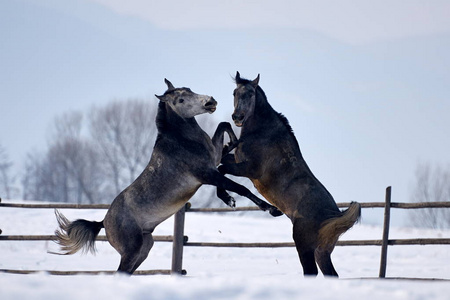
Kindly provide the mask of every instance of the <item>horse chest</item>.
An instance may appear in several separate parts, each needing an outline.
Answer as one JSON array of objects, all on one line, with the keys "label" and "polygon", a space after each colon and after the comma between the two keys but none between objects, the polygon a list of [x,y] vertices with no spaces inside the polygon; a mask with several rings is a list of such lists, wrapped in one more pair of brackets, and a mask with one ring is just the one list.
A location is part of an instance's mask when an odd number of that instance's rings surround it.
[{"label": "horse chest", "polygon": [[287,209],[285,204],[279,196],[277,197],[278,194],[276,190],[273,189],[273,185],[269,184],[268,183],[261,180],[252,180],[253,183],[255,187],[262,196],[273,205],[275,205],[277,208],[285,213],[287,213]]},{"label": "horse chest", "polygon": [[255,187],[258,191],[261,194],[266,198],[267,198],[266,195],[268,196],[270,191],[269,186],[265,185],[261,180],[254,179],[256,180],[252,180],[253,183]]}]

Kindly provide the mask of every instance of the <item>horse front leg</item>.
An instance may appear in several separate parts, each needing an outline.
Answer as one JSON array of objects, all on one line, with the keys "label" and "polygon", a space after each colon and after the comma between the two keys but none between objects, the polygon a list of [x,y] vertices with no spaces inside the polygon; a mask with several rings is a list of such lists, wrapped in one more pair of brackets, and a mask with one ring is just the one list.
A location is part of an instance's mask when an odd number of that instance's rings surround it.
[{"label": "horse front leg", "polygon": [[[233,208],[235,208],[235,201],[233,197],[231,197],[225,189],[217,187],[216,192],[217,197],[221,199],[224,203]],[[221,162],[222,164],[226,164],[235,163],[235,159],[234,154],[232,154],[228,153],[222,157]],[[220,166],[218,169],[221,174],[224,175],[227,173],[222,173]]]},{"label": "horse front leg", "polygon": [[[236,163],[235,159],[234,154],[228,154],[221,159],[222,166],[221,164],[218,168],[218,170],[222,175],[229,174],[236,176],[251,178],[258,178],[259,176],[258,171],[257,173],[258,168],[254,168],[247,162]],[[216,195],[223,201],[227,204],[231,201],[234,205],[234,199],[230,196],[226,190],[218,187],[216,191]]]},{"label": "horse front leg", "polygon": [[236,164],[235,159],[231,160],[229,156],[226,156],[222,161],[222,165],[219,166],[218,169],[221,174],[228,174],[236,176],[256,179],[260,177],[260,169],[252,164],[248,161],[245,161],[237,163]]},{"label": "horse front leg", "polygon": [[[230,161],[234,162],[234,155],[229,153],[235,148],[236,148],[239,142],[232,128],[230,123],[226,122],[220,122],[213,136],[212,141],[215,151],[215,161],[216,165],[222,162],[227,156]],[[225,189],[217,187],[216,193],[219,198],[227,205],[235,209],[235,199],[229,195]],[[224,136],[225,132],[228,133],[230,141],[228,145],[224,145]]]},{"label": "horse front leg", "polygon": [[[215,151],[215,162],[217,166],[220,163],[221,159],[235,148],[236,148],[239,142],[232,128],[230,123],[226,122],[220,122],[213,136],[212,141]],[[224,145],[224,132],[228,133],[230,141],[227,145]]]},{"label": "horse front leg", "polygon": [[226,194],[226,190],[234,192],[242,196],[246,197],[256,204],[261,210],[266,211],[268,210],[271,215],[276,217],[277,216],[281,216],[283,213],[274,206],[270,204],[259,198],[244,186],[241,185],[229,179],[223,175],[216,171],[204,175],[203,183],[213,185],[219,189],[223,189]]}]

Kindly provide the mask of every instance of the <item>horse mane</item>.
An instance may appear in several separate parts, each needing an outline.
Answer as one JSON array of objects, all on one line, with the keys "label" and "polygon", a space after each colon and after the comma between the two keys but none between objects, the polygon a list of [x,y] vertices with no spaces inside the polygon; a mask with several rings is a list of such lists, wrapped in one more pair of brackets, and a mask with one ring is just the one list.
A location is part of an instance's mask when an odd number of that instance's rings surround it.
[{"label": "horse mane", "polygon": [[166,132],[171,131],[170,124],[168,118],[168,114],[166,106],[166,103],[162,101],[159,101],[158,106],[158,110],[157,112],[155,121],[157,129],[157,135],[156,139],[155,144],[158,143]]},{"label": "horse mane", "polygon": [[234,82],[237,84],[245,84],[243,85],[251,83],[252,81],[241,77],[237,78],[236,77],[232,77]]},{"label": "horse mane", "polygon": [[[268,101],[266,96],[265,93],[262,88],[258,85],[256,90],[257,94],[261,96],[263,101],[261,101],[259,106],[266,106],[265,110],[266,109],[272,110],[276,114],[278,118],[281,122],[288,130],[289,134],[292,136],[294,141],[298,144],[297,140],[295,137],[294,132],[287,118],[281,113],[276,112],[271,106]],[[235,83],[243,85],[250,84],[252,81],[241,77],[239,78],[234,78]]]},{"label": "horse mane", "polygon": [[159,101],[158,105],[158,109],[155,122],[156,122],[156,126],[158,130],[158,133],[165,131],[163,130],[167,128],[167,112],[165,103],[163,101]]},{"label": "horse mane", "polygon": [[294,133],[293,129],[290,124],[288,120],[283,114],[278,112],[274,110],[268,101],[266,96],[264,92],[260,86],[258,84],[257,89],[257,95],[259,95],[259,100],[263,100],[262,101],[258,101],[256,105],[261,109],[265,109],[267,111],[273,111],[277,117],[280,122],[281,120],[281,122],[287,130],[289,134],[295,142],[299,149],[299,145]]},{"label": "horse mane", "polygon": [[[233,79],[236,84],[239,84],[244,85],[252,83],[252,81],[241,77],[239,78],[234,77]],[[264,91],[263,92],[262,88],[258,85],[256,89],[256,93],[259,94],[261,94],[263,97],[264,102],[268,104],[267,98]]]},{"label": "horse mane", "polygon": [[184,119],[179,116],[163,101],[159,101],[158,105],[158,109],[155,121],[158,133],[157,134],[156,143],[165,135],[176,135],[180,137],[178,138],[183,138],[183,128],[190,127],[196,127],[200,128],[195,118],[190,118]]},{"label": "horse mane", "polygon": [[298,149],[300,149],[300,147],[298,143],[297,138],[296,138],[293,130],[287,118],[281,113],[277,113],[277,115],[279,119],[286,128],[287,128],[288,132],[297,146]]},{"label": "horse mane", "polygon": [[287,118],[281,113],[277,113],[277,115],[280,120],[292,135],[294,135],[294,132]]}]

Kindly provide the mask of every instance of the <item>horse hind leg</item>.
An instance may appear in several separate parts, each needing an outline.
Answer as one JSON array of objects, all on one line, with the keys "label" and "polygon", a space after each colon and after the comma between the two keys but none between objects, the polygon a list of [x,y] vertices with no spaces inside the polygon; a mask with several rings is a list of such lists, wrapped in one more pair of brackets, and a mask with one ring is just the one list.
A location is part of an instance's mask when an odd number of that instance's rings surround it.
[{"label": "horse hind leg", "polygon": [[311,240],[311,234],[308,234],[307,227],[304,223],[298,219],[294,222],[293,233],[293,237],[301,264],[303,268],[303,272],[305,276],[318,276],[318,270],[315,259],[313,243],[315,242]]},{"label": "horse hind leg", "polygon": [[136,261],[132,270],[133,274],[137,268],[143,263],[148,256],[149,253],[154,244],[154,240],[151,233],[147,234],[143,234],[143,243],[141,247],[139,255]]},{"label": "horse hind leg", "polygon": [[316,249],[315,254],[315,258],[318,265],[324,276],[333,276],[338,277],[338,274],[335,269],[331,260],[331,251],[325,250]]},{"label": "horse hind leg", "polygon": [[118,251],[121,257],[120,263],[117,271],[131,275],[147,257],[149,252],[153,245],[153,238],[150,232],[145,234],[143,232],[141,227],[136,222],[133,217],[126,214],[123,214],[118,218],[112,215],[108,218],[108,214],[106,220],[106,225],[105,229],[109,243]]},{"label": "horse hind leg", "polygon": [[303,272],[305,276],[317,276],[318,274],[318,269],[315,261],[314,254],[314,250],[308,249],[310,250],[305,250],[301,248],[297,247],[297,251],[303,268]]},{"label": "horse hind leg", "polygon": [[134,239],[128,244],[126,248],[122,251],[121,256],[121,260],[117,271],[123,273],[131,275],[142,263],[148,256],[149,252],[153,246],[154,242],[153,238],[151,234],[146,234]]},{"label": "horse hind leg", "polygon": [[142,234],[137,236],[130,236],[128,240],[123,243],[119,249],[115,248],[120,252],[121,258],[120,263],[117,272],[124,273],[131,275],[134,271],[136,269],[135,266],[138,261],[140,257],[141,249],[144,243]]}]

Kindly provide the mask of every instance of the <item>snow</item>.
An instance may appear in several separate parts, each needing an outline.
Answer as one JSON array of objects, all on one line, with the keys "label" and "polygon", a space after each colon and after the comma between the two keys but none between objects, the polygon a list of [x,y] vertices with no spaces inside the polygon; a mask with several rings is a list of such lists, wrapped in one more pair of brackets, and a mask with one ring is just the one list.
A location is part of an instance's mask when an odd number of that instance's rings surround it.
[{"label": "snow", "polygon": [[[236,299],[350,299],[414,299],[447,299],[450,292],[450,282],[427,280],[377,280],[381,248],[377,246],[342,246],[335,249],[332,258],[341,279],[324,278],[321,274],[316,278],[304,278],[295,248],[232,248],[184,247],[183,268],[187,270],[187,276],[151,275],[147,276],[99,275],[56,276],[43,272],[26,275],[0,273],[0,299],[108,299]],[[250,215],[240,216],[236,213],[220,214],[187,213],[185,230],[190,242],[291,242],[291,222],[285,217],[274,218],[264,217],[264,213],[255,212]],[[98,254],[62,256],[47,253],[58,249],[54,242],[36,241],[0,241],[0,269],[39,270],[116,270],[120,257],[107,242],[97,242]],[[414,246],[390,246],[388,250],[387,277],[450,279],[450,246],[440,245]],[[2,208],[0,210],[0,227],[5,235],[32,234],[52,234],[56,228],[56,221],[51,209]],[[157,242],[139,270],[160,269],[170,269],[172,245],[167,242]],[[390,231],[390,238],[417,238],[450,237],[450,231],[392,227]],[[342,236],[340,240],[381,239],[382,227],[365,225],[363,221]],[[62,212],[70,219],[83,218],[93,220],[102,220],[105,210],[66,210]],[[172,235],[173,223],[172,217],[157,228],[155,235]]]}]

